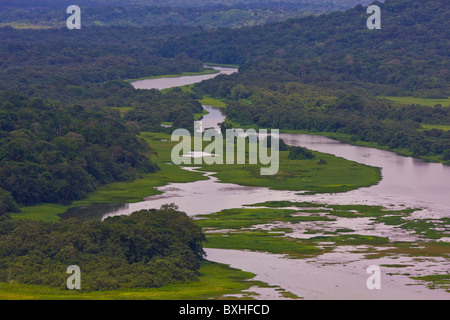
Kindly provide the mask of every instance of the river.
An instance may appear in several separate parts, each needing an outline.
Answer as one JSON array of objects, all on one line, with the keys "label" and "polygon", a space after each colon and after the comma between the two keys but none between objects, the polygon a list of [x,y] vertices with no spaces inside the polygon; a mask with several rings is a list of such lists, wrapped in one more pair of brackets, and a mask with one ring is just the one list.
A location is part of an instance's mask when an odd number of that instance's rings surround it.
[{"label": "river", "polygon": [[219,71],[219,73],[202,75],[185,76],[164,78],[147,79],[131,82],[135,89],[156,89],[161,90],[170,88],[174,87],[178,87],[191,84],[196,83],[213,78],[220,74],[224,74],[228,75],[233,73],[238,70],[235,68],[220,67],[214,66],[215,67],[209,66],[212,68]]},{"label": "river", "polygon": [[[209,173],[205,173],[210,179],[189,183],[173,183],[158,189],[164,194],[150,197],[139,203],[118,205],[106,210],[103,218],[131,213],[142,209],[159,208],[162,204],[175,203],[183,211],[192,216],[211,213],[230,208],[238,208],[244,205],[272,200],[305,201],[327,204],[364,204],[398,208],[410,207],[423,209],[412,214],[413,218],[430,219],[437,219],[450,216],[450,167],[435,163],[428,163],[408,157],[400,156],[392,152],[347,144],[321,136],[298,134],[281,134],[281,138],[289,145],[302,146],[314,150],[331,154],[364,164],[382,168],[382,178],[380,183],[374,186],[344,193],[330,194],[302,195],[296,192],[245,187],[233,184],[220,183]],[[407,275],[423,275],[439,273],[448,273],[450,269],[450,260],[444,257],[430,257],[420,260],[404,256],[385,257],[373,260],[363,259],[362,249],[349,246],[339,246],[333,252],[321,255],[312,259],[287,259],[283,256],[257,252],[233,250],[206,249],[209,260],[227,264],[256,274],[255,280],[260,280],[281,287],[306,299],[450,299],[450,294],[442,290],[432,290],[411,280]],[[298,224],[293,233],[300,238],[305,237],[304,231],[314,227],[321,230],[341,227],[354,229],[355,233],[389,237],[390,241],[413,241],[416,237],[405,230],[382,224],[375,225],[367,218],[349,219],[343,218],[318,226],[311,224]],[[132,83],[135,88],[144,89],[162,89],[194,83],[218,76],[214,75],[142,80]],[[366,286],[367,275],[366,270],[370,264],[381,265],[391,265],[400,263],[406,266],[400,270],[387,267],[383,269],[383,286],[381,290],[369,290]],[[203,106],[210,113],[203,118],[203,127],[212,127],[223,121],[225,116],[220,108]],[[259,298],[276,299],[280,298],[279,293],[275,290],[253,288],[252,292],[261,290]],[[214,67],[222,74],[231,74],[238,70],[232,68]],[[449,241],[450,237],[440,240]],[[185,168],[190,171],[196,168]]]}]

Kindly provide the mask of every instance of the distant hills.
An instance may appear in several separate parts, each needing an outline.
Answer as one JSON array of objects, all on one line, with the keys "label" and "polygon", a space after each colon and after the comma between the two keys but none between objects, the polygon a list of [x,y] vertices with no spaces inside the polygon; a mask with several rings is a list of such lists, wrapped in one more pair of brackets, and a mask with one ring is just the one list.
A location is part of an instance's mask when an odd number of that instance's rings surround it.
[{"label": "distant hills", "polygon": [[[293,5],[317,5],[326,6],[343,9],[351,7],[358,4],[367,4],[371,2],[370,0],[284,0],[280,1],[276,0],[77,0],[76,4],[80,6],[89,7],[124,6],[134,6],[139,5],[163,7],[178,7],[182,8],[203,7],[213,7],[219,5],[234,6],[263,7],[274,6],[278,7],[289,8]],[[0,6],[19,8],[63,8],[76,3],[72,0],[16,0],[12,1],[8,0],[0,0]]]},{"label": "distant hills", "polygon": [[432,98],[448,98],[450,94],[449,86],[450,80],[450,43],[448,35],[450,16],[450,8],[447,0],[386,0],[385,4],[379,3],[382,13],[382,30],[369,30],[366,25],[369,15],[365,7],[359,5],[344,12],[336,12],[247,28],[197,32],[182,39],[178,38],[161,44],[160,53],[165,56],[171,56],[182,53],[199,60],[228,64],[238,64],[242,66],[241,73],[256,72],[260,75],[265,73],[268,79],[283,79],[343,88],[364,86],[371,89],[376,93],[388,92],[392,95],[414,95]]},{"label": "distant hills", "polygon": [[[296,0],[279,1],[269,0],[233,0],[229,1],[217,0],[213,1],[199,0],[180,1],[176,0],[163,1],[157,0],[136,0],[132,1],[118,0],[80,0],[75,3],[82,8],[82,25],[87,26],[162,26],[167,25],[200,26],[207,28],[228,27],[232,28],[246,26],[258,25],[271,22],[284,21],[290,18],[296,18],[303,17],[308,15],[347,9],[357,4],[367,4],[371,0]],[[8,25],[18,28],[64,27],[67,16],[65,8],[75,2],[71,0],[19,0],[12,2],[8,0],[0,0],[0,26]]]}]

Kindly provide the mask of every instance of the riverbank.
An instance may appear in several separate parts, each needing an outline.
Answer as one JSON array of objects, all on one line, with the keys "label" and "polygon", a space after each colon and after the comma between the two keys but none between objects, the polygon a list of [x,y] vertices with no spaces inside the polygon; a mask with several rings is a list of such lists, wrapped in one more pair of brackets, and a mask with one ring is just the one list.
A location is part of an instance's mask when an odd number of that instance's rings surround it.
[{"label": "riverbank", "polygon": [[[280,170],[275,176],[261,176],[259,172],[261,165],[190,165],[194,167],[199,167],[199,170],[185,170],[180,167],[171,164],[171,151],[178,142],[172,142],[170,134],[149,132],[145,132],[140,135],[152,148],[158,156],[151,157],[161,170],[155,173],[147,174],[133,181],[112,183],[101,187],[92,193],[85,199],[74,202],[67,206],[55,204],[42,204],[21,208],[21,213],[12,213],[11,217],[19,219],[31,219],[49,221],[57,221],[64,212],[73,208],[94,206],[100,204],[106,205],[143,202],[144,198],[162,194],[158,188],[175,183],[185,183],[208,180],[201,171],[213,172],[221,183],[229,183],[244,186],[304,192],[325,193],[345,192],[377,184],[381,179],[380,169],[360,164],[324,153],[314,152],[316,158],[311,160],[288,160],[288,151],[280,151]],[[325,161],[326,165],[318,163],[319,159]]]},{"label": "riverbank", "polygon": [[[339,205],[282,201],[270,201],[251,205],[244,208],[231,209],[211,214],[199,216],[197,222],[205,231],[208,240],[205,245],[214,262],[230,262],[232,266],[256,273],[258,279],[279,285],[309,299],[340,299],[344,297],[356,299],[365,297],[375,299],[448,299],[450,295],[450,276],[448,275],[450,248],[448,233],[444,231],[448,225],[448,218],[425,220],[421,217],[421,208],[384,208],[379,206],[357,205]],[[375,293],[365,288],[365,270],[370,265],[378,265],[382,271],[382,291]],[[416,290],[410,290],[407,286],[415,286]],[[260,260],[260,264],[253,262]]]},{"label": "riverbank", "polygon": [[[410,151],[406,149],[391,148],[387,146],[381,145],[375,142],[370,142],[354,139],[350,134],[324,131],[323,132],[303,130],[287,129],[279,129],[280,133],[293,134],[300,134],[321,136],[336,140],[345,143],[356,146],[378,149],[379,150],[389,151],[401,156],[414,158],[420,160],[430,163],[439,163],[450,166],[450,161],[446,161],[436,156],[416,156]],[[256,125],[242,125],[238,123],[227,120],[234,128],[253,129],[257,130],[262,129],[278,129],[276,128],[261,128]],[[438,125],[423,125],[421,130],[425,130],[438,129],[446,131],[450,130],[450,126]]]},{"label": "riverbank", "polygon": [[173,78],[177,78],[189,76],[195,76],[204,75],[217,74],[221,72],[212,68],[205,68],[204,71],[200,72],[184,72],[180,74],[172,75],[151,76],[138,78],[136,79],[127,79],[123,81],[128,82],[132,82],[144,80],[153,79]]}]

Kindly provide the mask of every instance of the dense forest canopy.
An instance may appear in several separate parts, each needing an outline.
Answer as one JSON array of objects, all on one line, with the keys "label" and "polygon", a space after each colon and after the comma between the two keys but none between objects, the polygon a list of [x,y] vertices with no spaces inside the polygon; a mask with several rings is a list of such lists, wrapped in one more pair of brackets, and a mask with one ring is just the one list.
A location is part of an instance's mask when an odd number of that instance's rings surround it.
[{"label": "dense forest canopy", "polygon": [[364,6],[358,6],[344,12],[338,12],[249,28],[197,32],[183,39],[178,38],[160,44],[160,54],[170,57],[183,52],[193,58],[205,61],[242,65],[241,72],[266,73],[270,79],[276,73],[281,80],[281,72],[288,79],[306,83],[320,84],[325,87],[337,87],[355,89],[362,86],[379,93],[390,88],[390,94],[411,95],[439,98],[446,98],[450,96],[450,63],[448,56],[450,45],[448,40],[449,20],[449,12],[446,0],[417,1],[413,0],[390,0],[380,5],[382,12],[382,30],[369,30],[366,26],[368,15]]},{"label": "dense forest canopy", "polygon": [[134,177],[143,172],[154,172],[158,168],[147,158],[148,146],[137,138],[134,132],[128,129],[118,114],[77,105],[67,107],[57,103],[46,102],[40,99],[30,99],[23,95],[3,93],[0,97],[0,188],[10,193],[18,204],[27,205],[44,202],[57,203],[65,203],[85,197],[99,185],[119,180],[126,180]]},{"label": "dense forest canopy", "polygon": [[14,220],[8,217],[0,217],[0,281],[3,282],[42,285],[65,289],[67,277],[66,268],[72,264],[80,267],[83,275],[82,284],[83,291],[161,287],[165,285],[196,280],[201,260],[206,256],[201,245],[205,239],[201,229],[187,215],[171,205],[165,205],[161,209],[136,212],[129,216],[108,218],[104,221],[81,222],[76,220],[68,220],[55,223],[21,220]]},{"label": "dense forest canopy", "polygon": [[264,78],[258,79],[252,74],[252,81],[243,82],[240,76],[231,77],[224,81],[215,80],[196,85],[194,90],[200,94],[214,94],[223,98],[227,99],[227,119],[239,125],[256,125],[260,127],[270,128],[304,130],[311,132],[324,132],[343,133],[349,135],[352,141],[376,142],[381,146],[386,146],[392,149],[401,149],[408,150],[414,157],[433,157],[438,160],[450,163],[450,131],[436,129],[422,130],[421,124],[450,125],[450,108],[441,106],[429,107],[416,105],[399,107],[394,105],[390,102],[348,93],[333,89],[323,89],[319,87],[292,82],[274,84]]},{"label": "dense forest canopy", "polygon": [[[143,31],[132,27],[98,28],[85,28],[73,34],[66,29],[42,30],[19,30],[7,27],[0,29],[2,45],[0,49],[0,124],[0,197],[1,211],[18,211],[17,205],[29,205],[44,202],[65,204],[85,197],[99,186],[108,183],[133,179],[143,173],[152,172],[158,169],[149,158],[152,153],[148,145],[136,137],[137,132],[143,128],[161,130],[161,122],[172,122],[186,127],[193,124],[194,114],[203,112],[201,106],[193,97],[180,92],[173,92],[163,97],[160,93],[144,90],[136,90],[124,79],[204,71],[203,63],[181,54],[174,58],[159,57],[155,52],[154,44],[170,35],[189,32],[189,28],[148,28]],[[126,107],[136,109],[124,119],[118,111],[109,107],[120,108]]]},{"label": "dense forest canopy", "polygon": [[[168,0],[79,0],[77,5],[93,7],[82,30],[71,31],[63,26],[66,16],[63,9],[73,2],[54,0],[0,0],[0,21],[18,27],[42,27],[41,21],[56,23],[59,28],[41,29],[21,29],[8,26],[0,28],[0,261],[0,281],[42,285],[65,288],[67,266],[77,264],[83,269],[83,290],[102,290],[158,287],[197,279],[200,262],[205,256],[201,243],[205,240],[203,233],[186,214],[171,205],[122,217],[109,218],[102,222],[69,220],[52,223],[11,219],[9,213],[19,211],[20,207],[40,203],[66,204],[85,197],[101,185],[117,181],[128,181],[160,169],[153,160],[153,149],[138,135],[143,131],[171,132],[175,128],[189,128],[202,109],[199,99],[205,96],[218,98],[226,102],[227,119],[222,128],[241,125],[337,134],[352,142],[371,143],[418,157],[450,164],[450,131],[425,126],[450,126],[450,108],[441,106],[399,105],[377,96],[397,95],[436,98],[449,98],[449,0],[388,0],[382,5],[382,30],[368,30],[366,8],[360,5],[348,10],[287,20],[290,9],[314,12],[346,9],[356,4],[368,5],[369,1],[347,0],[268,1],[258,0]],[[134,89],[127,79],[204,71],[204,62],[240,64],[240,72],[229,76],[221,75],[214,79],[197,84],[190,90],[173,89],[166,92]],[[315,155],[307,149],[282,145],[289,151],[289,159],[312,159]],[[156,14],[153,28],[141,22]],[[264,24],[273,12],[278,22]],[[248,21],[241,13],[251,11],[253,15]],[[171,122],[174,128],[162,128],[164,122]],[[217,28],[221,23],[232,28]]]},{"label": "dense forest canopy", "polygon": [[[271,1],[238,2],[230,1],[206,1],[187,2],[167,1],[161,2],[151,1],[141,2],[120,1],[76,2],[82,8],[82,26],[88,26],[154,26],[169,25],[202,26],[206,28],[229,27],[239,27],[286,20],[290,18],[297,18],[309,15],[348,9],[354,5],[361,3],[370,3],[366,0],[352,1],[291,1],[287,2]],[[63,27],[68,16],[65,9],[63,0],[56,3],[50,2],[46,5],[34,7],[24,7],[15,2],[16,7],[6,6],[0,9],[0,25],[7,25],[31,28],[56,27]]]},{"label": "dense forest canopy", "polygon": [[[170,122],[179,127],[188,127],[202,107],[195,100],[205,93],[229,100],[228,118],[238,123],[292,129],[341,132],[352,135],[353,139],[376,142],[394,148],[408,149],[415,156],[436,156],[439,161],[449,161],[448,131],[419,131],[422,124],[448,125],[448,109],[422,107],[397,109],[384,102],[376,102],[364,96],[397,94],[447,98],[449,94],[449,44],[446,33],[449,13],[443,0],[420,1],[414,0],[392,0],[382,4],[383,30],[368,30],[365,26],[367,15],[364,7],[358,6],[347,11],[248,28],[209,31],[196,27],[88,27],[72,32],[66,28],[43,30],[21,30],[8,27],[0,28],[0,85],[3,90],[25,95],[2,94],[1,190],[3,207],[16,210],[15,203],[30,204],[44,201],[62,203],[81,198],[101,184],[133,177],[138,173],[156,169],[144,155],[148,150],[132,135],[141,130],[162,130],[160,123]],[[227,77],[223,75],[195,87],[197,95],[174,91],[169,94],[133,89],[125,79],[204,70],[202,61],[241,64],[240,73]],[[122,115],[108,107],[127,107],[132,109]],[[90,127],[101,123],[100,132],[94,132]],[[358,99],[348,98],[348,93],[357,93]],[[120,127],[122,135],[115,140]],[[92,123],[81,120],[90,118]]]}]

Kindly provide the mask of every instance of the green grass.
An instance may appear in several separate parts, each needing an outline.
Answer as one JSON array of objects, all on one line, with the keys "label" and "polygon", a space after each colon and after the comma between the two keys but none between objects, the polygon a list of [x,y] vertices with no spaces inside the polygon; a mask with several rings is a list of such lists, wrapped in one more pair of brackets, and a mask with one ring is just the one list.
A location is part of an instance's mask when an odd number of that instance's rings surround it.
[{"label": "green grass", "polygon": [[194,119],[197,121],[202,119],[203,117],[204,116],[210,113],[206,110],[205,109],[202,113],[198,113],[194,114]]},{"label": "green grass", "polygon": [[202,100],[199,100],[199,102],[203,105],[207,105],[215,107],[225,108],[226,106],[226,104],[222,99],[214,98],[210,96],[204,96]]},{"label": "green grass", "polygon": [[254,276],[254,274],[236,269],[230,267],[226,265],[206,261],[201,264],[199,280],[186,283],[166,286],[159,288],[128,290],[85,292],[81,290],[70,291],[66,289],[16,283],[0,283],[0,300],[71,300],[75,299],[80,300],[189,300],[221,299],[225,295],[234,295],[239,294],[253,286],[266,286],[266,284],[251,280]]},{"label": "green grass", "polygon": [[424,238],[429,239],[435,240],[443,238],[448,237],[450,229],[450,218],[442,218],[440,219],[434,219],[426,220],[418,219],[403,221],[400,225],[401,228],[411,230],[415,232],[415,234]]},{"label": "green grass", "polygon": [[223,210],[216,213],[199,216],[203,219],[196,220],[196,223],[204,229],[207,237],[207,241],[203,246],[211,248],[246,250],[267,252],[277,254],[284,254],[294,258],[309,256],[323,253],[323,250],[312,244],[285,235],[293,231],[289,228],[274,228],[269,231],[254,229],[248,229],[257,226],[277,222],[286,222],[297,223],[301,221],[317,221],[332,220],[327,217],[317,216],[293,216],[298,210],[265,208],[249,209],[238,208]]},{"label": "green grass", "polygon": [[38,220],[50,222],[55,222],[60,220],[58,215],[63,213],[71,207],[57,204],[52,204],[42,203],[44,204],[39,204],[31,206],[25,207],[20,208],[21,211],[17,213],[10,213],[10,216],[16,219],[23,219]]},{"label": "green grass", "polygon": [[385,237],[374,236],[370,236],[354,234],[345,234],[347,235],[325,236],[319,236],[311,238],[308,240],[314,243],[319,242],[333,242],[337,245],[382,245],[390,243],[389,239]]},{"label": "green grass", "polygon": [[123,117],[125,113],[134,109],[133,107],[110,107],[111,109],[119,111],[121,116]]},{"label": "green grass", "polygon": [[239,208],[235,209],[230,209],[211,214],[199,216],[201,219],[194,221],[206,231],[207,240],[204,244],[205,247],[212,248],[244,250],[259,251],[280,254],[284,254],[294,257],[303,257],[306,255],[319,254],[324,251],[310,244],[304,244],[297,239],[291,238],[285,235],[292,230],[274,230],[266,231],[248,228],[277,221],[289,221],[296,212],[296,210],[284,209],[266,209],[268,208],[246,209]]},{"label": "green grass", "polygon": [[402,97],[384,96],[380,96],[380,98],[390,100],[398,104],[403,105],[409,105],[416,104],[420,105],[433,107],[438,104],[442,105],[444,107],[449,107],[450,105],[450,98],[444,99],[429,99],[413,97]]},{"label": "green grass", "polygon": [[[330,155],[314,152],[317,159],[309,160],[291,160],[287,159],[288,152],[284,151],[280,153],[280,170],[275,176],[261,176],[260,171],[261,165],[202,165],[202,170],[214,172],[221,182],[238,184],[246,186],[263,187],[281,190],[324,192],[343,192],[376,184],[380,181],[381,177],[380,169],[363,165]],[[110,204],[133,203],[142,201],[146,197],[161,193],[155,188],[172,183],[184,183],[207,179],[201,172],[195,172],[184,170],[177,166],[171,164],[171,150],[178,142],[172,142],[170,134],[145,132],[140,135],[157,152],[157,156],[150,156],[162,170],[155,173],[145,174],[133,181],[111,183],[100,187],[85,199],[76,201],[69,205],[41,204],[21,208],[22,212],[10,214],[15,218],[27,218],[48,221],[55,221],[59,219],[58,215],[74,207],[83,207],[98,204]],[[326,160],[327,165],[318,165],[318,158]]]},{"label": "green grass", "polygon": [[450,130],[450,125],[438,125],[422,124],[421,127],[424,128],[420,131],[426,130],[439,129],[439,130],[448,131]]},{"label": "green grass", "polygon": [[4,23],[0,23],[0,28],[2,28],[8,26],[9,26],[15,29],[37,29],[35,30],[41,29],[39,30],[46,29],[50,29],[54,28],[54,26],[48,25],[35,24],[27,22],[8,22]]},{"label": "green grass", "polygon": [[[230,209],[207,215],[203,215],[195,222],[204,229],[208,240],[204,246],[214,248],[247,250],[289,255],[294,258],[302,258],[306,256],[321,254],[338,246],[355,245],[366,245],[371,247],[367,252],[367,259],[400,254],[414,256],[449,256],[450,243],[440,242],[430,242],[448,234],[449,218],[443,218],[439,220],[411,220],[410,215],[420,209],[409,208],[401,209],[390,209],[379,206],[357,205],[342,205],[318,204],[303,202],[275,201],[269,201],[248,206],[269,207],[267,208],[246,208]],[[388,237],[360,235],[356,231],[348,228],[340,228],[332,232],[316,230],[304,233],[321,233],[325,234],[301,240],[289,237],[292,232],[291,228],[280,228],[276,222],[296,224],[305,221],[335,221],[338,217],[353,218],[370,217],[373,222],[386,224],[413,231],[421,237],[420,246],[412,242],[403,243],[399,242],[391,242]],[[298,209],[286,209],[286,207],[297,207]],[[377,247],[383,247],[383,252],[377,249]],[[322,207],[313,211],[313,207]],[[324,243],[331,243],[323,248]],[[265,226],[264,231],[261,226]]]},{"label": "green grass", "polygon": [[[328,232],[328,235],[322,235],[303,240],[290,237],[291,228],[281,228],[277,226],[277,222],[294,224],[306,221],[335,221],[337,217],[355,218],[360,217],[373,217],[375,221],[379,218],[394,216],[404,217],[412,213],[415,209],[391,210],[378,206],[356,205],[339,205],[313,204],[304,202],[271,201],[257,204],[253,206],[272,206],[272,208],[240,208],[223,210],[216,213],[200,216],[196,223],[204,229],[208,240],[204,247],[227,249],[259,251],[277,254],[285,254],[295,258],[321,254],[340,245],[360,245],[383,246],[390,244],[390,240],[385,237],[361,235],[355,234],[354,230],[346,228],[337,229],[336,232]],[[286,207],[298,207],[299,209],[274,208],[278,205]],[[323,242],[329,242],[333,245],[321,248]],[[312,210],[307,207],[326,207],[319,210]],[[256,226],[264,226],[269,227],[262,229]]]},{"label": "green grass", "polygon": [[293,207],[324,207],[324,205],[323,204],[319,204],[306,202],[301,202],[281,201],[267,201],[265,202],[248,205],[246,206],[257,207],[270,207],[274,208]]}]

